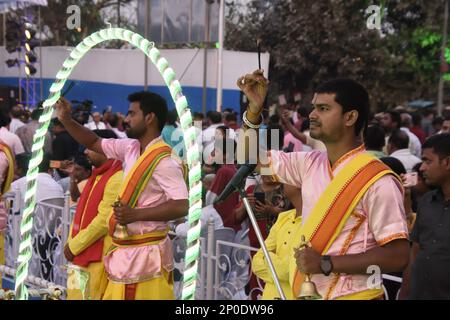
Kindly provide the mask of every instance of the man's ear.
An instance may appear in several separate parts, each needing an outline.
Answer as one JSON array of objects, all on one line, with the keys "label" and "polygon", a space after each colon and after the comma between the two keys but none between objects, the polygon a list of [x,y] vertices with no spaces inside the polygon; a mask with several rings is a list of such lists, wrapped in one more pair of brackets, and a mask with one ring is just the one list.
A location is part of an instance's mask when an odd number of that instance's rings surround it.
[{"label": "man's ear", "polygon": [[353,110],[346,112],[344,116],[344,121],[345,125],[349,127],[355,125],[356,121],[357,121],[358,117],[359,114],[357,110]]},{"label": "man's ear", "polygon": [[144,121],[146,122],[147,126],[149,126],[153,123],[152,122],[156,120],[156,116],[155,113],[152,112],[148,113],[148,114],[144,116]]},{"label": "man's ear", "polygon": [[447,157],[442,160],[442,164],[443,164],[446,170],[450,170],[450,157]]}]

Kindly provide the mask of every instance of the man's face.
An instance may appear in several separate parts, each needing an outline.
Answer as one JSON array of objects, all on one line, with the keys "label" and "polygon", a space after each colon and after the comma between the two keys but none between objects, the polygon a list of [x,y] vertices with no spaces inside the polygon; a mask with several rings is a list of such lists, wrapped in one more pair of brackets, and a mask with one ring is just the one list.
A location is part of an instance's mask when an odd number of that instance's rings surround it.
[{"label": "man's face", "polygon": [[431,148],[423,149],[422,156],[423,161],[420,170],[423,174],[425,181],[428,185],[436,186],[440,186],[449,178],[450,174],[450,157],[448,157],[441,159],[439,157]]},{"label": "man's face", "polygon": [[441,133],[450,133],[450,120],[445,120],[441,129]]},{"label": "man's face", "polygon": [[101,119],[101,118],[100,114],[96,113],[93,115],[93,118],[94,122],[99,123]]},{"label": "man's face", "polygon": [[60,126],[58,125],[52,125],[51,128],[52,133],[56,135],[57,134],[61,133],[61,132],[65,130]]},{"label": "man's face", "polygon": [[129,138],[137,139],[144,135],[147,130],[147,126],[143,112],[140,107],[139,102],[131,102],[128,113],[124,121],[124,126],[126,133]]},{"label": "man's face", "polygon": [[320,94],[315,94],[312,102],[314,110],[309,114],[310,124],[310,136],[315,139],[318,139],[324,142],[332,142],[340,139],[345,129],[344,120],[343,108],[334,100],[335,94],[328,94],[322,93]]},{"label": "man's face", "polygon": [[391,130],[395,128],[395,122],[392,121],[392,118],[390,114],[388,113],[384,113],[383,117],[381,119],[381,126],[385,129]]},{"label": "man's face", "polygon": [[86,156],[88,160],[93,166],[98,168],[99,167],[108,159],[103,155],[88,149],[85,149],[84,153]]}]

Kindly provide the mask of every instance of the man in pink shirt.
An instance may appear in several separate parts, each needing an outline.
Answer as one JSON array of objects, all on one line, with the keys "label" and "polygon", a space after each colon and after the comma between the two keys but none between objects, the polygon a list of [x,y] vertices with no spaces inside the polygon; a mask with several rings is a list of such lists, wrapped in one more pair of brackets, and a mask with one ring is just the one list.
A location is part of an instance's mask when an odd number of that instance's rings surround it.
[{"label": "man in pink shirt", "polygon": [[[150,236],[159,235],[159,239],[155,241],[147,241],[137,244],[116,244],[104,260],[109,281],[103,299],[125,300],[142,299],[174,299],[172,278],[173,260],[171,240],[167,237],[168,221],[178,219],[186,215],[188,211],[188,191],[185,183],[181,166],[177,161],[170,157],[164,157],[157,165],[133,208],[126,203],[114,207],[113,217],[118,224],[126,227],[127,239],[141,239]],[[70,134],[81,144],[93,151],[104,154],[109,158],[119,159],[123,162],[125,181],[133,168],[134,164],[146,150],[162,143],[161,131],[166,121],[167,109],[165,100],[157,94],[146,92],[140,92],[129,95],[128,99],[130,103],[128,114],[124,123],[128,139],[101,139],[90,130],[73,120],[70,113],[70,104],[62,98],[57,105],[58,117]]]},{"label": "man in pink shirt", "polygon": [[[352,204],[352,197],[345,198],[338,196],[339,201],[351,203],[355,208],[341,220],[337,220],[336,232],[322,251],[318,252],[313,241],[312,246],[293,252],[291,259],[290,276],[290,283],[296,296],[299,290],[297,274],[310,274],[317,287],[319,294],[325,299],[375,299],[382,298],[381,282],[381,273],[402,271],[408,263],[408,232],[403,203],[403,190],[400,182],[390,174],[385,174],[371,184],[365,192],[361,189],[359,201]],[[314,109],[309,116],[311,137],[322,141],[326,146],[327,152],[318,151],[285,153],[273,150],[269,152],[270,165],[265,168],[260,164],[262,174],[271,174],[275,180],[301,188],[303,201],[302,217],[302,227],[299,235],[293,235],[299,244],[300,235],[307,234],[307,228],[317,217],[323,196],[332,191],[327,187],[335,184],[341,171],[351,172],[353,167],[346,165],[363,155],[368,159],[361,137],[368,121],[369,109],[368,93],[363,86],[349,79],[337,79],[325,83],[317,89],[312,102]],[[258,70],[239,79],[237,84],[246,95],[250,102],[244,122],[249,122],[243,129],[258,126],[263,103],[268,89],[268,81],[264,78],[262,71]],[[334,216],[341,216],[343,210],[335,200],[337,211],[328,210],[327,221],[331,221]],[[318,225],[322,230],[317,229],[311,234],[323,234],[328,225],[318,220]],[[375,273],[375,282],[370,276]],[[241,142],[248,151],[248,146]],[[374,159],[377,166],[381,165]]]}]

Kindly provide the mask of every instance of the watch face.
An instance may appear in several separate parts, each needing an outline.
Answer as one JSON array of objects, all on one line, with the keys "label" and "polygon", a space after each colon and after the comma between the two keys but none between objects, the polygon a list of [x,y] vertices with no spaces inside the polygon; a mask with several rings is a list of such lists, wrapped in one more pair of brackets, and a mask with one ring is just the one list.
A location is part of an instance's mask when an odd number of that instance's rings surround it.
[{"label": "watch face", "polygon": [[332,269],[332,265],[330,260],[325,258],[324,257],[321,261],[321,268],[324,274],[328,275],[331,271]]}]

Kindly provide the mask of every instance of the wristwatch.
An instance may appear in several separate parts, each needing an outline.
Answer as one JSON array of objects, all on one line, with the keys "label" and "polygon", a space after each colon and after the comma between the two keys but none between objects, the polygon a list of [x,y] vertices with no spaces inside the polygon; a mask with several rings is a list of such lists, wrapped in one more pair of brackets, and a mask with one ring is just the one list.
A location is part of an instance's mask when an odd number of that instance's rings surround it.
[{"label": "wristwatch", "polygon": [[326,255],[323,255],[320,262],[320,268],[322,272],[325,276],[329,276],[333,269],[333,266],[332,261],[330,256]]}]

